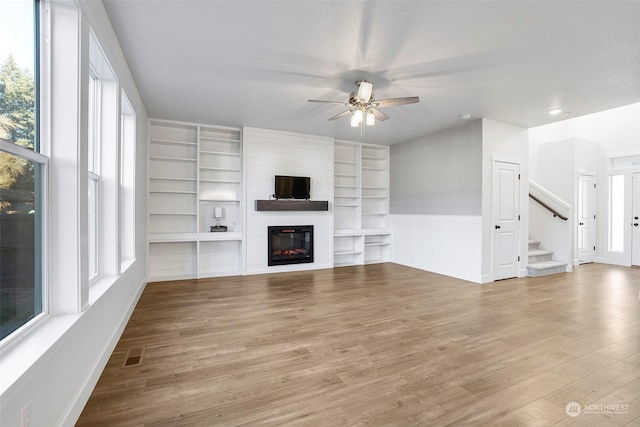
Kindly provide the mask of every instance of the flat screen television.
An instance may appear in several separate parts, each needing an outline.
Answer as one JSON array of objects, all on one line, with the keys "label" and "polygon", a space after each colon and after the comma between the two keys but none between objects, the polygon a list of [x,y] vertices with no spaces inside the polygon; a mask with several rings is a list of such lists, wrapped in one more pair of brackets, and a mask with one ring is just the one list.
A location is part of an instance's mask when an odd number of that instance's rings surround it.
[{"label": "flat screen television", "polygon": [[275,175],[275,192],[274,194],[276,199],[310,199],[310,177],[285,176]]}]

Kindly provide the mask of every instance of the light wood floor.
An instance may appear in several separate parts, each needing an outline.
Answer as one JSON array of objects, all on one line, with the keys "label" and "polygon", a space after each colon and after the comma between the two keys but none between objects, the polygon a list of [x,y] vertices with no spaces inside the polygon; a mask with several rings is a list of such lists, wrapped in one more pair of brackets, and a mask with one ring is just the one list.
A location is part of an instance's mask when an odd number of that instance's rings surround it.
[{"label": "light wood floor", "polygon": [[[290,425],[317,426],[368,425],[436,426],[449,425],[534,426],[559,425],[596,426],[640,426],[640,269],[591,264],[579,267],[572,273],[540,278],[524,278],[479,285],[393,264],[382,264],[319,271],[149,284],[77,424],[81,426],[135,426]],[[622,413],[584,413],[570,418],[564,409],[569,403],[622,405]],[[137,348],[145,350],[141,365],[123,367],[128,350]],[[604,407],[592,407],[593,412],[604,412]]]}]

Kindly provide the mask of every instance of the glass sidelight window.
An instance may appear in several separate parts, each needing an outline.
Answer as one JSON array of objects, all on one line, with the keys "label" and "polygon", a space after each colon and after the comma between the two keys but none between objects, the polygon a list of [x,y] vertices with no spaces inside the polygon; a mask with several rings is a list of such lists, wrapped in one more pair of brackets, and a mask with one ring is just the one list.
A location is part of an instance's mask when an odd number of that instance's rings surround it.
[{"label": "glass sidelight window", "polygon": [[614,252],[624,252],[624,207],[625,203],[624,196],[624,175],[610,175],[609,180],[609,251]]}]

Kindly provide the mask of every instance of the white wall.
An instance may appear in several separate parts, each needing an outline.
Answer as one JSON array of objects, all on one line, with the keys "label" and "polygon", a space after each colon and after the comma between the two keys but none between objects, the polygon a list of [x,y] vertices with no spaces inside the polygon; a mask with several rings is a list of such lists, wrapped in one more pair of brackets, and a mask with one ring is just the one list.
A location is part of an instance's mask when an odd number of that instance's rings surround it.
[{"label": "white wall", "polygon": [[482,158],[482,121],[478,120],[412,141],[392,146],[390,152],[390,226],[392,233],[392,260],[396,263],[480,283],[481,244]]},{"label": "white wall", "polygon": [[[93,29],[137,115],[136,160],[136,208],[135,220],[136,234],[135,251],[136,259],[123,274],[110,283],[96,285],[89,289],[87,305],[79,312],[50,316],[4,349],[0,355],[0,426],[21,426],[21,411],[28,405],[30,409],[30,426],[74,425],[126,324],[146,281],[146,113],[115,36],[101,2],[80,1],[82,13],[77,17]],[[58,2],[52,1],[49,7],[52,11],[60,7],[72,13],[75,7],[70,1]],[[81,214],[86,214],[87,201],[83,193],[79,204],[82,208]],[[53,249],[61,242],[50,242]],[[67,189],[51,189],[56,192]],[[89,58],[79,58],[85,62]]]},{"label": "white wall", "polygon": [[481,283],[481,225],[483,219],[479,216],[439,215],[393,215],[389,216],[393,238],[392,260],[396,263],[474,282]]},{"label": "white wall", "polygon": [[519,162],[521,175],[520,186],[520,254],[521,258],[519,276],[526,276],[528,232],[529,220],[529,202],[528,191],[529,169],[528,136],[527,129],[487,119],[482,119],[482,253],[482,283],[493,281],[492,264],[493,227],[492,220],[492,176],[493,160]]},{"label": "white wall", "polygon": [[482,171],[482,146],[481,121],[477,120],[469,123],[412,141],[392,146],[390,150],[390,205],[391,213],[398,214],[446,215],[480,215],[482,195],[481,177]]},{"label": "white wall", "polygon": [[[529,170],[528,135],[526,129],[488,119],[482,119],[462,126],[411,142],[393,146],[391,150],[391,204],[397,208],[392,213],[393,251],[393,261],[481,283],[493,281],[492,268],[492,226],[491,222],[492,196],[492,169],[494,160],[519,162],[521,175],[520,202],[520,238],[519,253],[522,259],[519,270],[519,276],[526,275],[526,260],[528,236],[528,182]],[[442,176],[430,176],[424,170],[430,167],[442,172]],[[410,202],[408,198],[410,191],[423,201]],[[445,197],[438,194],[439,187],[452,194]],[[431,233],[423,233],[422,226],[439,236],[434,241]],[[454,224],[465,231],[461,234],[451,230]],[[407,252],[407,248],[417,248],[417,256]],[[468,182],[461,185],[458,180],[461,176]],[[410,185],[411,191],[403,190],[402,185]],[[449,171],[442,169],[441,164],[446,164]],[[427,212],[441,215],[421,215]],[[422,242],[425,238],[433,241]]]},{"label": "white wall", "polygon": [[[274,175],[307,176],[311,178],[311,199],[333,201],[333,138],[246,127],[243,131],[244,169],[246,220],[246,274],[330,268],[333,266],[333,232],[332,213],[328,211],[317,212],[301,211],[255,211],[255,200],[267,200],[274,192]],[[314,263],[277,266],[267,266],[267,227],[283,225],[314,225]]]},{"label": "white wall", "polygon": [[629,105],[604,111],[533,128],[529,130],[531,143],[532,159],[535,165],[535,152],[538,148],[538,144],[550,141],[556,141],[574,138],[595,141],[601,145],[606,155],[640,149],[640,103]]},{"label": "white wall", "polygon": [[[629,105],[529,129],[530,141],[529,147],[533,179],[542,184],[543,177],[548,173],[548,166],[541,158],[544,150],[551,151],[554,144],[569,144],[574,140],[589,140],[596,144],[595,148],[582,145],[576,151],[576,168],[594,168],[598,175],[597,236],[597,261],[625,265],[630,265],[631,259],[630,251],[621,254],[608,252],[608,175],[613,172],[625,175],[625,188],[630,188],[632,169],[613,171],[609,169],[608,158],[632,154],[640,154],[640,103]],[[627,198],[629,217],[624,223],[630,223],[630,197]],[[594,163],[588,157],[595,158]],[[553,184],[553,179],[546,180]],[[626,234],[630,235],[630,228]]]}]

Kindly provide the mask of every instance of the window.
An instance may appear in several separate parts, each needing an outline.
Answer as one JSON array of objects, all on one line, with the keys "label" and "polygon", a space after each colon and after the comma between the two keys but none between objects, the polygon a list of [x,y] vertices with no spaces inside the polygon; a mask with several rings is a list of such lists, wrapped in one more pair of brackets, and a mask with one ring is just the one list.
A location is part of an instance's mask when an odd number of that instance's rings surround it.
[{"label": "window", "polygon": [[625,202],[624,197],[624,175],[610,175],[609,192],[610,196],[609,203],[609,250],[612,252],[624,252],[624,206]]},{"label": "window", "polygon": [[120,221],[119,225],[120,229],[119,249],[120,255],[120,270],[121,273],[127,262],[135,259],[135,160],[136,152],[135,148],[136,140],[136,118],[135,113],[124,91],[121,92],[120,155],[119,203],[120,215]]},{"label": "window", "polygon": [[118,257],[119,225],[119,179],[118,175],[120,126],[120,88],[116,77],[100,45],[92,32],[90,32],[89,43],[88,124],[87,148],[88,196],[88,255],[89,259],[88,272],[90,284],[96,284],[99,280],[119,275],[120,265]]},{"label": "window", "polygon": [[43,285],[43,253],[42,244],[44,209],[43,200],[48,159],[38,152],[37,82],[38,72],[36,65],[38,29],[36,16],[38,3],[29,0],[0,2],[0,110],[0,340],[8,337],[44,312]]},{"label": "window", "polygon": [[89,76],[88,129],[88,243],[89,273],[89,279],[93,280],[99,276],[99,264],[98,260],[99,256],[99,209],[100,187],[100,159],[99,155],[100,151],[100,122],[101,108],[100,81],[92,71]]}]

